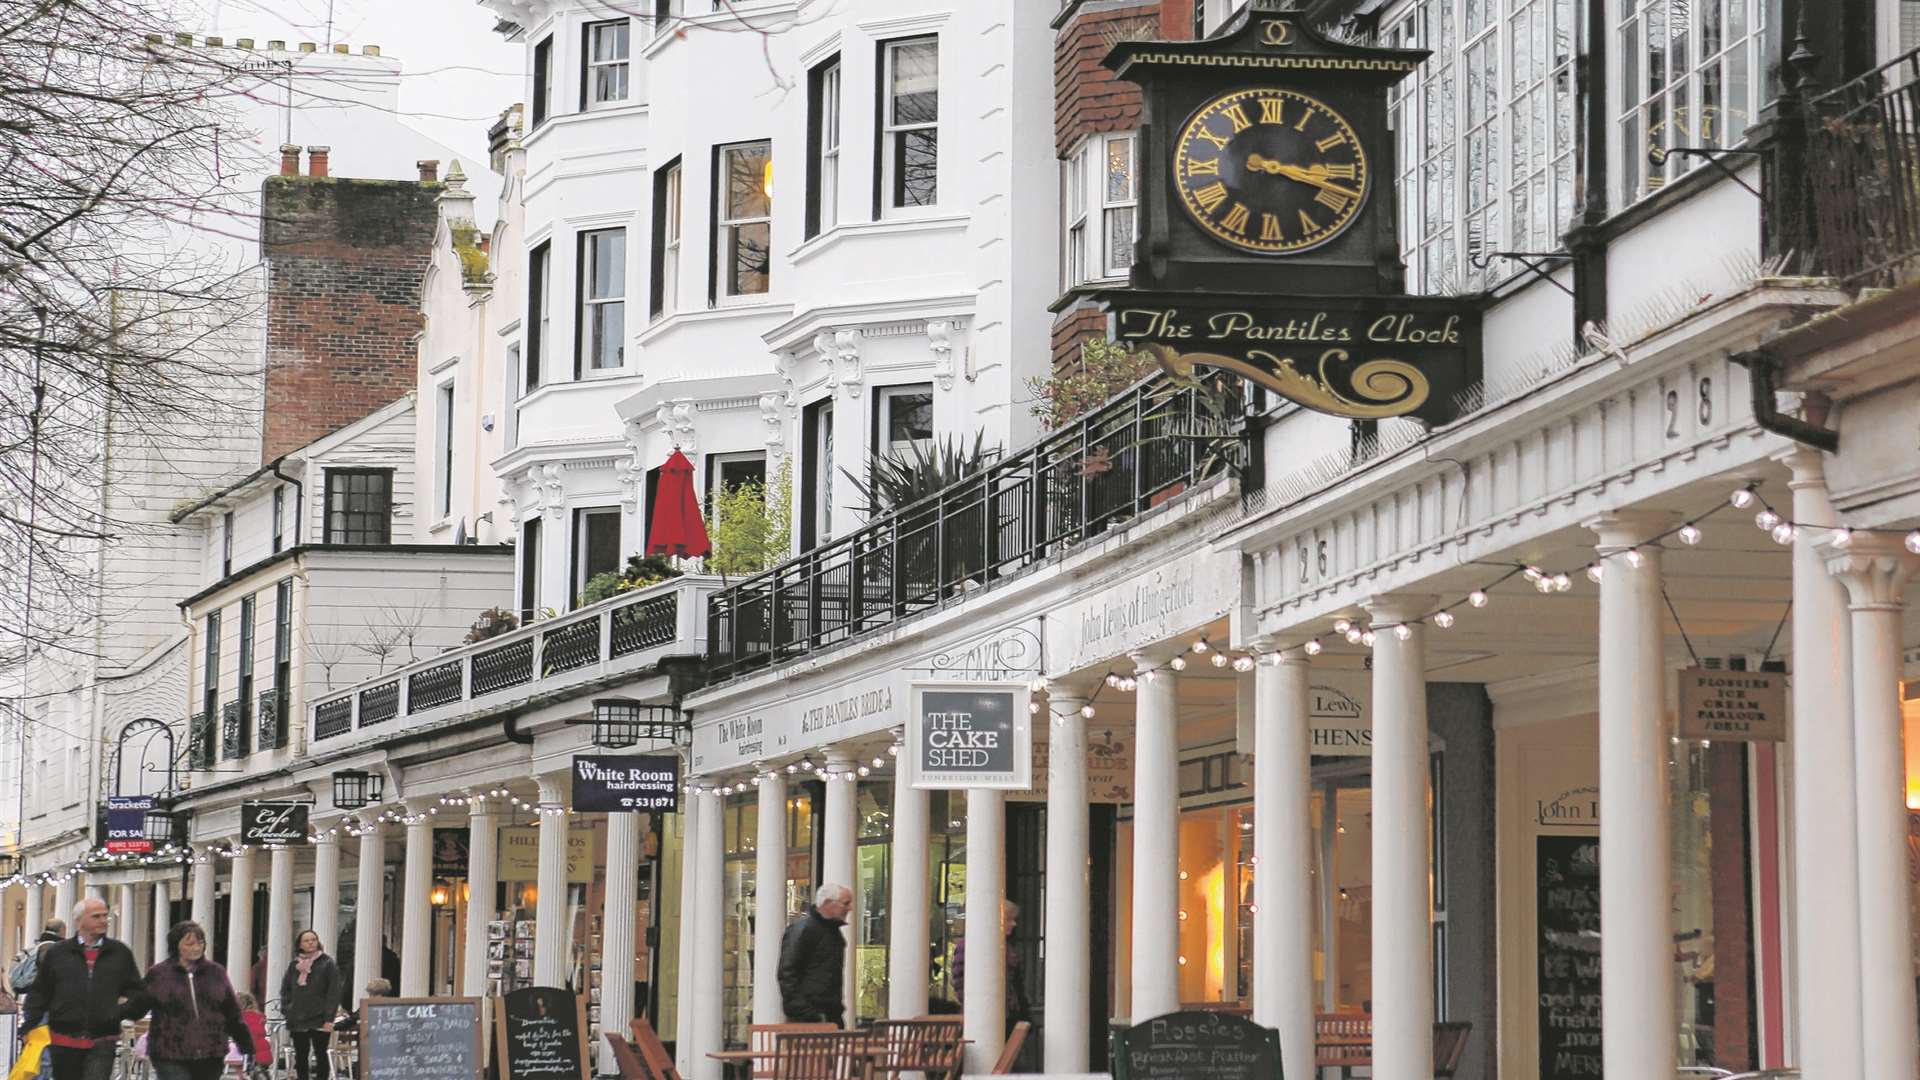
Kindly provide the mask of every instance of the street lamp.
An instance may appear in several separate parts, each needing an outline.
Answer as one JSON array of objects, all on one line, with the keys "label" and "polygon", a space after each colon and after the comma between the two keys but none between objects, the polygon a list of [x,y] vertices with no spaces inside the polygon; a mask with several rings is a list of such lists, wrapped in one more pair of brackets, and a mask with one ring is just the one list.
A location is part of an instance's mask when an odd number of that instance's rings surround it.
[{"label": "street lamp", "polygon": [[381,801],[384,790],[384,774],[359,770],[343,770],[333,775],[333,804],[336,809],[347,810],[356,810]]},{"label": "street lamp", "polygon": [[650,705],[624,698],[602,698],[593,701],[594,717],[593,746],[606,749],[619,749],[633,746],[643,739],[677,743],[681,725],[678,712],[673,706]]}]

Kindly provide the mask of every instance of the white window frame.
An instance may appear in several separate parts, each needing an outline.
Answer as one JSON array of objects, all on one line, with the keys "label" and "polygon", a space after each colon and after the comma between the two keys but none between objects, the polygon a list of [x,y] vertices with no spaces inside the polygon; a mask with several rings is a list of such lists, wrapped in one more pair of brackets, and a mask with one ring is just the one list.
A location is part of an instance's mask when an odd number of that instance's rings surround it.
[{"label": "white window frame", "polygon": [[[575,579],[571,582],[567,599],[570,605],[580,597],[592,575],[587,564],[588,544],[591,533],[590,522],[596,519],[611,518],[618,546],[621,533],[623,512],[619,506],[578,507],[573,515],[575,524],[569,569]],[[620,568],[620,560],[616,557],[615,571]]]},{"label": "white window frame", "polygon": [[[881,216],[894,216],[928,212],[939,205],[939,36],[928,35],[885,42],[882,48],[882,69],[879,83],[881,132],[879,154],[881,169]],[[895,120],[895,56],[904,49],[923,47],[932,45],[934,65],[934,119],[901,124]],[[930,199],[924,203],[896,202],[896,191],[903,169],[903,136],[918,132],[931,132],[934,139],[934,184]]]},{"label": "white window frame", "polygon": [[437,520],[443,521],[452,515],[453,459],[455,449],[453,429],[456,394],[456,381],[451,379],[436,387],[435,444],[435,503]]},{"label": "white window frame", "polygon": [[[1127,131],[1091,135],[1062,161],[1063,248],[1062,271],[1064,287],[1069,289],[1099,281],[1125,280],[1130,272],[1133,239],[1137,234],[1138,172],[1137,167],[1138,133]],[[1124,143],[1129,180],[1125,197],[1108,194],[1113,151]],[[1114,220],[1123,213],[1129,219],[1124,253],[1112,243]]]},{"label": "white window frame", "polygon": [[874,449],[875,456],[889,456],[901,460],[917,443],[922,453],[930,453],[934,442],[932,433],[926,440],[911,439],[896,442],[891,436],[893,404],[900,399],[910,397],[926,397],[931,408],[935,395],[933,383],[912,383],[878,387],[875,394],[875,434],[877,445]]},{"label": "white window frame", "polygon": [[[768,170],[772,168],[771,140],[754,140],[720,147],[716,159],[717,168],[714,179],[716,197],[715,246],[715,289],[718,300],[739,302],[745,299],[756,299],[770,293],[773,275],[771,252],[772,195],[767,191],[767,211],[766,215],[735,217],[730,216],[730,202],[726,186],[732,173],[731,160],[733,155],[758,149],[765,149]],[[760,224],[766,224],[769,239],[765,289],[758,291],[736,291],[733,262],[729,255],[736,230]]]},{"label": "white window frame", "polygon": [[[582,60],[585,72],[586,108],[590,110],[624,105],[631,96],[631,72],[630,63],[632,39],[629,20],[618,19],[587,24],[584,44],[585,50]],[[619,55],[602,60],[595,59],[602,34],[612,34],[618,38]],[[603,95],[600,80],[602,73],[617,83],[618,93]]]},{"label": "white window frame", "polygon": [[818,233],[825,233],[838,225],[841,128],[842,62],[836,57],[821,69],[819,108],[820,136],[816,165]]},{"label": "white window frame", "polygon": [[[625,370],[626,322],[625,318],[626,290],[626,228],[616,226],[602,229],[583,230],[580,234],[580,251],[578,297],[581,325],[579,340],[578,370],[582,378],[604,377]],[[600,352],[594,348],[593,329],[599,308],[619,306],[621,319],[620,341],[615,346],[615,363],[599,364]],[[601,238],[619,235],[620,253],[617,260],[618,290],[601,297],[593,294]]]},{"label": "white window frame", "polygon": [[[1757,119],[1767,85],[1762,49],[1765,38],[1766,0],[1612,0],[1609,6],[1611,73],[1608,92],[1615,125],[1609,139],[1609,188],[1614,209],[1621,209],[1652,195],[1705,163],[1693,155],[1668,155],[1663,163],[1652,160],[1656,139],[1663,150],[1678,145],[1729,147],[1739,145]],[[1648,27],[1670,28],[1675,7],[1685,16],[1685,70],[1676,76],[1671,62],[1678,50],[1668,50],[1657,66],[1646,46]],[[1706,18],[1694,15],[1717,11],[1721,36],[1711,56],[1704,55]],[[1739,8],[1745,11],[1745,27],[1737,28],[1729,17]],[[1718,82],[1719,102],[1708,102],[1708,88]],[[1734,87],[1743,80],[1742,100],[1733,101]],[[1708,108],[1719,109],[1713,117],[1705,115]],[[1659,126],[1658,136],[1647,134]]]},{"label": "white window frame", "polygon": [[683,238],[682,210],[683,196],[683,164],[675,162],[669,169],[663,181],[665,187],[662,235],[661,288],[659,317],[665,317],[677,311]]}]

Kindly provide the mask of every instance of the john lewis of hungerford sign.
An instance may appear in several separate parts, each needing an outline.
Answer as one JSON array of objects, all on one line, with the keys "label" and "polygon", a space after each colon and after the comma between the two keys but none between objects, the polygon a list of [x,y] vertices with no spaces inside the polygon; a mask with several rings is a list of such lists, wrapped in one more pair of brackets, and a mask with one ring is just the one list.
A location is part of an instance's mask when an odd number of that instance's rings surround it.
[{"label": "john lewis of hungerford sign", "polygon": [[1046,622],[1046,650],[1048,674],[1057,674],[1122,657],[1140,648],[1206,626],[1225,615],[1240,600],[1240,558],[1237,553],[1205,553],[1135,575],[1049,613]]},{"label": "john lewis of hungerford sign", "polygon": [[907,750],[914,773],[915,788],[1025,790],[1031,786],[1032,756],[1029,692],[1024,685],[997,683],[916,683],[911,686],[911,710],[907,733]]}]

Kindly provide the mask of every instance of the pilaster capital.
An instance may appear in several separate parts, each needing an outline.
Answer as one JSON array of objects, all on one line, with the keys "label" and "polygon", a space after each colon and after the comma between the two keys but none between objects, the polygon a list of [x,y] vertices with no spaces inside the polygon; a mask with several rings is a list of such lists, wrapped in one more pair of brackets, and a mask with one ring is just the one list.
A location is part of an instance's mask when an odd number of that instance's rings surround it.
[{"label": "pilaster capital", "polygon": [[1788,467],[1792,475],[1788,483],[1790,489],[1797,491],[1805,487],[1826,488],[1825,468],[1827,457],[1824,451],[1802,444],[1796,443],[1772,455],[1772,459]]},{"label": "pilaster capital", "polygon": [[825,753],[825,766],[831,771],[843,771],[854,766],[856,761],[853,751],[849,748],[839,745],[826,748]]},{"label": "pilaster capital", "polygon": [[1262,654],[1260,661],[1260,667],[1274,667],[1291,664],[1306,665],[1310,663],[1310,657],[1303,642],[1290,644],[1273,635],[1266,635],[1254,639],[1250,644],[1251,648]]},{"label": "pilaster capital", "polygon": [[1597,535],[1596,549],[1604,555],[1639,547],[1650,558],[1657,558],[1658,543],[1653,539],[1673,528],[1679,519],[1671,512],[1620,510],[1599,515],[1583,523],[1584,527]]},{"label": "pilaster capital", "polygon": [[1431,613],[1438,604],[1438,598],[1431,594],[1392,593],[1369,597],[1361,603],[1375,626],[1411,624]]},{"label": "pilaster capital", "polygon": [[1846,548],[1827,558],[1827,568],[1847,589],[1852,610],[1896,610],[1902,606],[1904,587],[1920,569],[1920,559],[1905,550],[1899,537],[1883,533],[1854,533]]},{"label": "pilaster capital", "polygon": [[1132,664],[1134,674],[1143,676],[1150,670],[1166,667],[1175,656],[1185,655],[1189,652],[1188,648],[1173,644],[1168,644],[1143,649],[1129,653],[1128,658]]},{"label": "pilaster capital", "polygon": [[565,803],[569,773],[562,771],[537,774],[538,794],[537,802],[542,806],[559,806]]}]

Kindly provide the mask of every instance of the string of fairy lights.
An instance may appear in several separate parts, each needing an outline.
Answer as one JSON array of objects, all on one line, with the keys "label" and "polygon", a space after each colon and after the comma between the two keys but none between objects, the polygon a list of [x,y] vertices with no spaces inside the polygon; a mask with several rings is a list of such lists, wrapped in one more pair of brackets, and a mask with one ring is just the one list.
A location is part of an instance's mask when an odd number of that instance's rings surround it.
[{"label": "string of fairy lights", "polygon": [[[1606,552],[1581,565],[1556,570],[1530,563],[1515,563],[1476,588],[1417,617],[1403,621],[1365,624],[1345,617],[1334,620],[1329,634],[1316,635],[1295,646],[1308,656],[1322,655],[1330,638],[1370,649],[1384,632],[1401,641],[1410,639],[1417,625],[1444,631],[1456,626],[1459,611],[1488,609],[1495,589],[1518,577],[1540,594],[1571,592],[1578,576],[1597,584],[1618,567],[1636,570],[1646,563],[1643,549],[1673,538],[1690,548],[1703,542],[1702,522],[1728,511],[1753,512],[1753,525],[1781,547],[1788,547],[1809,530],[1818,532],[1835,552],[1846,552],[1859,534],[1902,535],[1904,550],[1920,557],[1920,531],[1795,520],[1768,501],[1755,481],[1734,490],[1727,499],[1633,545]],[[1161,663],[1127,672],[1109,671],[1080,705],[1061,712],[1032,699],[1028,709],[1036,716],[1045,708],[1056,727],[1076,713],[1087,720],[1096,717],[1103,691],[1133,692],[1142,680],[1150,682],[1200,663],[1245,674],[1261,664],[1278,665],[1286,649],[1240,649],[1220,648],[1203,635]],[[203,865],[250,850],[250,845],[217,843],[199,847],[169,843],[149,853],[115,853],[96,846],[64,867],[0,877],[0,887],[57,885],[87,871],[169,865]],[[412,825],[428,822],[443,808],[471,809],[494,800],[537,818],[575,813],[564,806],[525,800],[503,786],[475,794],[439,797],[437,805],[417,810],[390,807],[343,819],[326,829],[309,831],[308,845],[340,835],[359,838],[389,824]],[[788,776],[806,775],[825,782],[855,782],[887,766],[903,749],[897,735],[882,756],[837,768],[814,761],[813,755],[734,781],[689,780],[682,785],[684,794],[729,796],[755,788],[781,771]],[[1042,674],[1028,683],[1032,694],[1049,694],[1051,681]]]}]

